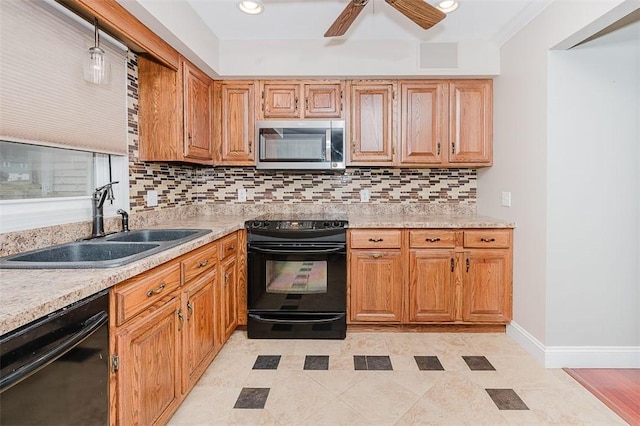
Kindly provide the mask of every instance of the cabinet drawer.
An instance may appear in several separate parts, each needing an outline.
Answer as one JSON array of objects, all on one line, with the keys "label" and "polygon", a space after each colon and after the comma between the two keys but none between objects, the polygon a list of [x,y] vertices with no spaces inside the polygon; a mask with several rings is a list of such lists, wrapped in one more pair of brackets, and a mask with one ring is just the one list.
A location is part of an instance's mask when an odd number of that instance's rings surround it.
[{"label": "cabinet drawer", "polygon": [[401,230],[362,229],[363,230],[351,230],[351,248],[401,248]]},{"label": "cabinet drawer", "polygon": [[180,264],[176,262],[169,265],[156,268],[146,272],[115,287],[114,291],[115,299],[116,325],[120,325],[158,301],[170,294],[179,287],[181,281]]},{"label": "cabinet drawer", "polygon": [[219,259],[222,260],[226,259],[228,257],[236,254],[238,245],[237,238],[237,234],[233,232],[233,234],[223,238],[220,242],[220,250]]},{"label": "cabinet drawer", "polygon": [[455,248],[455,231],[451,230],[437,230],[430,229],[426,230],[410,230],[410,248]]},{"label": "cabinet drawer", "polygon": [[464,248],[509,248],[511,244],[511,230],[507,229],[500,230],[493,229],[489,230],[480,230],[464,231]]},{"label": "cabinet drawer", "polygon": [[197,250],[193,253],[184,258],[181,262],[183,272],[184,284],[203,272],[215,267],[217,262],[217,244],[212,243]]}]

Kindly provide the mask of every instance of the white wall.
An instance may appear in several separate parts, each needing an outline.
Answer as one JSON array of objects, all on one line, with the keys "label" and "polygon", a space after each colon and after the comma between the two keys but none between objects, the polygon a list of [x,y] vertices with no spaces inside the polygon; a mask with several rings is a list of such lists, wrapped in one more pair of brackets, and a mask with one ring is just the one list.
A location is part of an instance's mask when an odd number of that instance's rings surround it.
[{"label": "white wall", "polygon": [[550,52],[549,61],[548,111],[547,212],[548,235],[547,246],[548,271],[547,292],[547,346],[639,346],[640,318],[637,305],[640,279],[637,260],[640,247],[638,169],[639,134],[637,120],[640,99],[637,95],[640,82],[640,22],[571,50]]},{"label": "white wall", "polygon": [[[547,321],[551,307],[549,303],[548,238],[551,225],[548,221],[549,185],[556,175],[549,175],[548,101],[548,64],[549,50],[604,15],[620,3],[609,1],[556,1],[520,32],[503,45],[501,51],[501,74],[494,81],[494,167],[479,172],[478,189],[478,212],[507,219],[518,223],[514,235],[514,320],[508,332],[541,362],[545,362],[550,329],[555,326]],[[512,195],[512,208],[500,206],[500,191],[510,191]],[[630,316],[626,321],[638,320]],[[554,339],[554,345],[571,343],[559,343]]]}]

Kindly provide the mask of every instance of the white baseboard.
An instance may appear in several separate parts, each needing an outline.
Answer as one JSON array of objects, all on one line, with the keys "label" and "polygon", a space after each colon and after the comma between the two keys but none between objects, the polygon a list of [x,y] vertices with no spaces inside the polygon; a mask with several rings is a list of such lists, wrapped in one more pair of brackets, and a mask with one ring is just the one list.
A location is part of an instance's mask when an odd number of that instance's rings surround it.
[{"label": "white baseboard", "polygon": [[507,327],[506,334],[524,348],[529,354],[546,368],[640,368],[640,346],[546,346],[514,321]]}]

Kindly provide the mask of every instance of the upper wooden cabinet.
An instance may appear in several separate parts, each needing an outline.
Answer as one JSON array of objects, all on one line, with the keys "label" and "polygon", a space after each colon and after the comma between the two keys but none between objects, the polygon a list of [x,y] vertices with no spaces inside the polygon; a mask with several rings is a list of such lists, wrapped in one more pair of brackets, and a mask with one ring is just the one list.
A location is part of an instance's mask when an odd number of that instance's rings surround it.
[{"label": "upper wooden cabinet", "polygon": [[138,56],[139,88],[139,160],[144,161],[180,161],[204,164],[212,164],[213,158],[212,145],[213,81],[189,62],[182,58],[179,71],[175,71],[143,56]]},{"label": "upper wooden cabinet", "polygon": [[214,83],[215,113],[215,121],[220,124],[216,127],[214,140],[215,144],[214,160],[215,165],[245,165],[250,166],[255,165],[256,156],[255,133],[255,122],[256,90],[257,82],[251,81],[228,81],[222,82],[218,81]]},{"label": "upper wooden cabinet", "polygon": [[356,81],[348,83],[350,110],[348,129],[350,148],[349,165],[382,166],[393,164],[395,151],[395,137],[394,96],[396,85],[393,81]]},{"label": "upper wooden cabinet", "polygon": [[463,80],[435,81],[417,80],[400,82],[400,149],[401,155],[397,162],[399,166],[476,167],[490,166],[492,162],[492,80]]},{"label": "upper wooden cabinet", "polygon": [[448,84],[444,82],[418,82],[404,82],[400,83],[401,93],[400,97],[401,101],[400,152],[399,164],[404,165],[440,165],[446,158],[446,146],[443,153],[443,146],[448,139],[448,97]]},{"label": "upper wooden cabinet", "polygon": [[342,118],[342,100],[343,82],[307,81],[296,81],[292,82],[282,81],[261,81],[260,86],[262,103],[261,118],[267,119],[276,118],[294,119],[301,118]]},{"label": "upper wooden cabinet", "polygon": [[493,109],[492,86],[492,80],[460,80],[449,82],[449,132],[448,163],[455,166],[492,166]]},{"label": "upper wooden cabinet", "polygon": [[[400,167],[483,167],[492,165],[492,80],[402,80],[398,81],[354,81],[348,83],[350,112],[349,131],[351,147],[349,165]],[[399,91],[399,105],[395,103],[397,87]]]}]

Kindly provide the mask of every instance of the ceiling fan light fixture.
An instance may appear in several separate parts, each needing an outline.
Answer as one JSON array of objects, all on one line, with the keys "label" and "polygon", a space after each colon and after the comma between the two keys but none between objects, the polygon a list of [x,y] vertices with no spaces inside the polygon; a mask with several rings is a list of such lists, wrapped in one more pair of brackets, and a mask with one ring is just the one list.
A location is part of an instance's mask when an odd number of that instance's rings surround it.
[{"label": "ceiling fan light fixture", "polygon": [[260,1],[254,0],[246,0],[238,2],[238,6],[241,11],[248,14],[253,14],[253,15],[262,13],[263,9],[264,9],[263,5]]},{"label": "ceiling fan light fixture", "polygon": [[441,11],[445,13],[449,13],[452,12],[458,8],[459,4],[456,0],[441,0],[443,1],[439,1],[436,7]]}]

